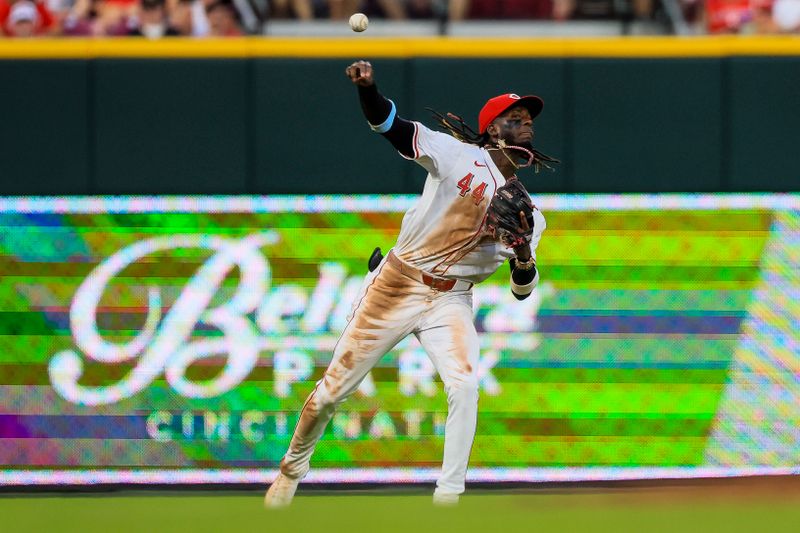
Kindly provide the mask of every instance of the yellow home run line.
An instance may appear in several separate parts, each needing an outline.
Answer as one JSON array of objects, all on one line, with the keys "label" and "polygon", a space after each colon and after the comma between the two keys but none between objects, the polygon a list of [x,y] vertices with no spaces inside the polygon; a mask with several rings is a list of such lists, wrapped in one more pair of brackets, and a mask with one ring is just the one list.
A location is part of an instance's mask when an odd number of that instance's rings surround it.
[{"label": "yellow home run line", "polygon": [[103,58],[394,58],[420,57],[541,58],[590,57],[629,58],[759,56],[800,56],[800,38],[789,36],[750,37],[732,36],[710,37],[632,37],[563,39],[426,37],[420,38],[374,38],[354,36],[347,38],[291,38],[251,37],[227,39],[164,39],[156,42],[134,38],[96,39],[69,38],[30,40],[0,40],[0,59],[80,59]]}]

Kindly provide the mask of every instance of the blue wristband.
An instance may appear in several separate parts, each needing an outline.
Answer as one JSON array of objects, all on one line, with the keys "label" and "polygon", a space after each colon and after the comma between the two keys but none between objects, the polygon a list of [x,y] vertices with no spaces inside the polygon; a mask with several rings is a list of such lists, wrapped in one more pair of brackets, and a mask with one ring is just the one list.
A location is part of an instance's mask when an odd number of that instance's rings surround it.
[{"label": "blue wristband", "polygon": [[382,123],[378,125],[373,125],[368,122],[369,125],[372,130],[378,133],[384,133],[388,131],[391,127],[394,121],[396,114],[396,108],[395,103],[391,100],[388,101],[391,103],[391,109],[389,114],[386,120]]}]

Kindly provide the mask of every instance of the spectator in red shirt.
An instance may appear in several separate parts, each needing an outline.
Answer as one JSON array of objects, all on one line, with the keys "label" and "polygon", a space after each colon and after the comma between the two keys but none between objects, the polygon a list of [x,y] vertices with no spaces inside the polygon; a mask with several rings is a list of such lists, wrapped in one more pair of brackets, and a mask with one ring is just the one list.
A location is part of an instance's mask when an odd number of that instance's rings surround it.
[{"label": "spectator in red shirt", "polygon": [[9,29],[16,38],[35,37],[35,26],[38,21],[39,16],[35,6],[32,2],[24,1],[18,1],[12,5],[8,16],[8,20],[7,24]]},{"label": "spectator in red shirt", "polygon": [[706,20],[708,32],[714,34],[722,34],[726,33],[735,34],[739,32],[752,21],[751,0],[706,0]]},{"label": "spectator in red shirt", "polygon": [[45,35],[56,32],[57,27],[53,16],[42,1],[20,0],[0,0],[0,32],[9,37],[21,37]]}]

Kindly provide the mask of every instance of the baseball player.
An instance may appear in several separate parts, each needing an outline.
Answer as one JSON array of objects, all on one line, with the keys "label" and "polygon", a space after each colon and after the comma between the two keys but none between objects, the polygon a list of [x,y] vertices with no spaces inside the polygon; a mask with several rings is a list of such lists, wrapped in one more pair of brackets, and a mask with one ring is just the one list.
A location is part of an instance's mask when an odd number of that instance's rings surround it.
[{"label": "baseball player", "polygon": [[557,161],[533,149],[533,120],[544,107],[540,97],[505,94],[488,100],[479,115],[479,130],[477,134],[455,115],[434,114],[450,134],[438,132],[400,117],[393,102],[382,95],[376,87],[372,64],[359,60],[346,68],[346,76],[357,86],[361,107],[371,129],[386,138],[404,158],[417,162],[429,172],[420,200],[404,216],[396,245],[384,258],[378,255],[357,296],[348,323],[336,345],[331,362],[304,405],[288,449],[280,464],[280,473],[267,492],[264,504],[271,508],[289,505],[299,482],[309,471],[311,454],[338,405],[353,393],[379,359],[410,333],[415,335],[430,357],[442,379],[448,402],[442,470],[434,494],[434,504],[455,504],[464,491],[466,472],[477,421],[479,340],[473,321],[472,286],[488,278],[507,258],[511,262],[511,290],[519,300],[528,297],[540,279],[535,264],[535,251],[546,222],[515,175],[518,169],[533,164],[538,166]]}]

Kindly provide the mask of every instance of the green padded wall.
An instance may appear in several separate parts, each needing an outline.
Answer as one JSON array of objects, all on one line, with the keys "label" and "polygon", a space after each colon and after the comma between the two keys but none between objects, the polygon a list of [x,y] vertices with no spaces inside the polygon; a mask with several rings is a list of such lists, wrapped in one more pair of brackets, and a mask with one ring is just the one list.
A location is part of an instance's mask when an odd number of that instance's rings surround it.
[{"label": "green padded wall", "polygon": [[0,195],[29,194],[86,194],[91,192],[92,173],[89,154],[88,105],[90,94],[88,82],[87,62],[78,60],[60,61],[0,61],[0,92],[3,102],[0,118]]},{"label": "green padded wall", "polygon": [[[152,194],[419,193],[426,172],[401,158],[387,142],[369,130],[361,113],[356,90],[343,74],[351,59],[97,59],[87,60],[0,60],[0,78],[6,105],[0,117],[0,194]],[[799,191],[800,179],[795,153],[800,108],[795,101],[800,79],[800,57],[725,57],[674,59],[544,59],[424,58],[373,60],[380,89],[395,101],[402,116],[436,127],[426,107],[457,113],[476,126],[478,111],[488,97],[505,92],[534,93],[545,99],[545,110],[535,123],[537,148],[564,161],[552,172],[521,171],[522,180],[535,192],[636,192]]]},{"label": "green padded wall", "polygon": [[[356,88],[346,77],[344,71],[351,62],[347,60],[301,60],[257,59],[254,67],[255,167],[255,193],[381,193],[402,192],[410,164],[399,156],[388,142],[370,130],[361,111]],[[375,78],[381,89],[395,101],[399,109],[406,109],[408,99],[407,64],[400,60],[384,60],[375,64]]]},{"label": "green padded wall", "polygon": [[721,188],[720,158],[721,154],[721,61],[717,59],[622,59],[618,60],[577,59],[572,62],[571,90],[573,121],[574,190],[588,192],[713,191]]},{"label": "green padded wall", "polygon": [[800,141],[800,58],[730,58],[727,85],[730,89],[727,124],[730,140],[724,155],[729,161],[729,186],[732,190],[751,191],[800,191],[800,167],[798,163],[798,145]]},{"label": "green padded wall", "polygon": [[247,191],[250,154],[248,128],[250,116],[248,62],[243,60],[140,60],[103,59],[95,61],[93,95],[95,183],[97,193],[241,193]]}]

